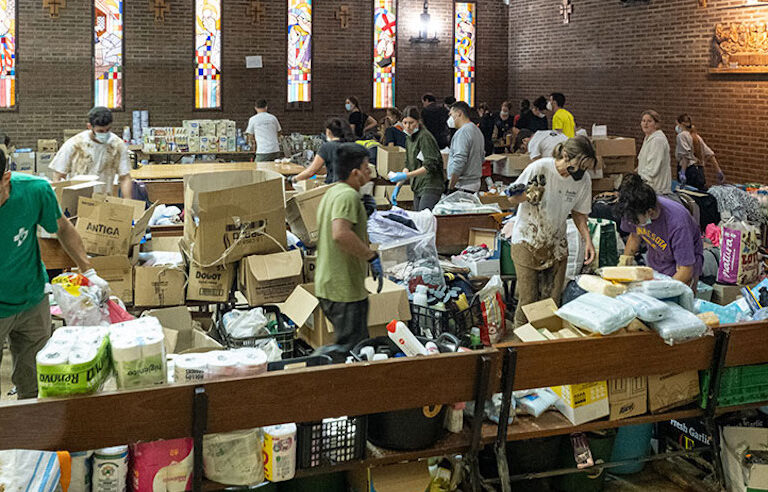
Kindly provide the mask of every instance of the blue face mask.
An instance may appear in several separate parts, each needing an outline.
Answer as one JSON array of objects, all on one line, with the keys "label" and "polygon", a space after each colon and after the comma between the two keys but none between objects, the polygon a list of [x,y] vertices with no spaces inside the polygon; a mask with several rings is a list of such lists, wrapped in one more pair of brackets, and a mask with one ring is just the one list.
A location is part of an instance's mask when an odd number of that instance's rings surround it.
[{"label": "blue face mask", "polygon": [[94,135],[96,139],[99,143],[103,144],[107,143],[107,142],[109,138],[109,132],[103,133],[95,133],[94,131]]},{"label": "blue face mask", "polygon": [[352,111],[353,107],[352,104],[348,103],[345,104],[345,109],[348,111]]}]

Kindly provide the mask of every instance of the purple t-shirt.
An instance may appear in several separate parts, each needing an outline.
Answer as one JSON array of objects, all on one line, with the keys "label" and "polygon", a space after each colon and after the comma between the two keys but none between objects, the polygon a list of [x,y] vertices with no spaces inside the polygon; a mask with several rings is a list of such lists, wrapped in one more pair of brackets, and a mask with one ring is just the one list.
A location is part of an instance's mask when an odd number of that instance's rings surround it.
[{"label": "purple t-shirt", "polygon": [[703,261],[703,246],[699,228],[686,208],[682,205],[672,200],[659,196],[658,201],[659,217],[648,226],[639,226],[625,219],[622,220],[621,227],[625,232],[630,233],[634,232],[648,244],[648,264],[656,271],[671,276],[675,274],[678,266],[693,266],[693,279],[701,276]]}]

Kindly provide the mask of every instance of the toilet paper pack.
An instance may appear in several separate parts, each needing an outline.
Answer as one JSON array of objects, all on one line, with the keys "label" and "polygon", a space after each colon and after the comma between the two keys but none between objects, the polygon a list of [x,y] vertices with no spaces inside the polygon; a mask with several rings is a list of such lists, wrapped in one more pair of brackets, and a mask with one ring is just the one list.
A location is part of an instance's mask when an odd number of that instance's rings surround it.
[{"label": "toilet paper pack", "polygon": [[144,317],[113,325],[110,329],[110,337],[111,355],[116,375],[118,389],[147,387],[159,384],[165,384],[167,380],[167,372],[165,348],[165,338],[160,322],[155,317]]},{"label": "toilet paper pack", "polygon": [[36,362],[39,397],[95,393],[99,390],[110,373],[111,367],[109,353],[109,340],[104,327],[72,327],[56,330],[44,347],[36,354]]},{"label": "toilet paper pack", "polygon": [[160,490],[166,492],[183,492],[191,489],[192,484],[194,440],[189,438],[148,442],[131,445],[131,482],[133,492],[139,492]]},{"label": "toilet paper pack", "polygon": [[203,462],[205,475],[208,479],[227,485],[246,485],[264,482],[264,468],[262,455],[263,435],[260,428],[228,433],[210,434],[204,436],[203,447]]}]

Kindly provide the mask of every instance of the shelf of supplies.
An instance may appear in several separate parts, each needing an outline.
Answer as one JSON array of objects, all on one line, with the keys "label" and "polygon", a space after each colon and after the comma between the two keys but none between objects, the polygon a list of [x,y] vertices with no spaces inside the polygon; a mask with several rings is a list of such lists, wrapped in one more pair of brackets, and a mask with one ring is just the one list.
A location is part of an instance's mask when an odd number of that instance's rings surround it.
[{"label": "shelf of supplies", "polygon": [[725,68],[709,68],[707,73],[714,74],[768,74],[768,66],[745,66],[747,67]]},{"label": "shelf of supplies", "polygon": [[190,152],[177,152],[173,151],[165,152],[146,152],[139,150],[136,152],[149,156],[179,156],[202,155],[253,155],[256,153],[249,151],[212,151]]}]

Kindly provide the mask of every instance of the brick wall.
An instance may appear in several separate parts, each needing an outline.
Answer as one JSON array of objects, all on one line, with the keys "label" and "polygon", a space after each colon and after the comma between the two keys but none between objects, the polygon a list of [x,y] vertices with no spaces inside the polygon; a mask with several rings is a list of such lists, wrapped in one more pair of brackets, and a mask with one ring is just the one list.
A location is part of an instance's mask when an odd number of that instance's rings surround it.
[{"label": "brick wall", "polygon": [[[243,128],[252,112],[255,99],[265,97],[286,131],[319,133],[326,117],[342,114],[345,96],[356,95],[367,112],[372,106],[372,74],[373,0],[324,0],[316,2],[314,13],[313,59],[313,102],[310,110],[286,110],[286,9],[284,0],[261,0],[266,10],[261,24],[255,26],[246,14],[248,0],[223,0],[223,111],[194,111],[193,60],[193,0],[173,0],[164,24],[155,22],[146,0],[125,1],[125,112],[115,112],[115,130],[130,123],[132,110],[149,109],[151,126],[179,125],[184,118],[230,118]],[[38,138],[61,138],[61,129],[85,127],[85,116],[92,105],[91,0],[68,2],[59,19],[51,19],[39,0],[18,2],[18,60],[19,106],[17,111],[0,113],[0,127],[10,134],[18,146],[34,146]],[[423,0],[399,0],[398,72],[396,82],[396,102],[399,107],[418,103],[423,92],[431,91],[442,97],[453,93],[452,1],[432,0],[429,9],[438,27],[439,45],[412,45],[407,40],[417,32],[412,26],[422,10]],[[478,0],[478,99],[497,106],[507,95],[507,9],[500,0]],[[334,14],[342,4],[351,7],[350,28],[341,30]],[[245,69],[245,55],[262,55],[264,69]]]},{"label": "brick wall", "polygon": [[640,111],[649,108],[657,110],[663,117],[663,127],[674,153],[675,119],[680,113],[689,112],[704,139],[716,153],[728,180],[732,182],[768,181],[768,74],[750,75],[708,75],[710,45],[716,24],[725,22],[768,21],[768,7],[726,8],[744,4],[745,0],[708,0],[708,8],[698,8],[696,0],[654,0],[625,6],[618,0],[573,0],[574,12],[569,25],[564,25],[558,11],[559,2],[548,0],[512,1],[509,13],[509,92],[515,99],[528,98],[554,91],[566,93],[567,108],[573,112],[578,125],[590,128],[593,123],[607,124],[610,134],[633,136],[641,142],[643,135],[639,127]]}]

